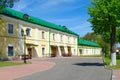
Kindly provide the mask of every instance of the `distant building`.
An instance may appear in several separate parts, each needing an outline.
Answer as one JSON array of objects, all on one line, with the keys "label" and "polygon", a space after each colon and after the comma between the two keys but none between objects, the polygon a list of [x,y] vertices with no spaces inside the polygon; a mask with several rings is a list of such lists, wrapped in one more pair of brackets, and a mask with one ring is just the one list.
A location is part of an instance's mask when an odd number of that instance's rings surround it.
[{"label": "distant building", "polygon": [[90,41],[79,38],[78,41],[78,55],[82,56],[89,55],[101,55],[101,50],[102,50],[99,44],[95,42]]}]

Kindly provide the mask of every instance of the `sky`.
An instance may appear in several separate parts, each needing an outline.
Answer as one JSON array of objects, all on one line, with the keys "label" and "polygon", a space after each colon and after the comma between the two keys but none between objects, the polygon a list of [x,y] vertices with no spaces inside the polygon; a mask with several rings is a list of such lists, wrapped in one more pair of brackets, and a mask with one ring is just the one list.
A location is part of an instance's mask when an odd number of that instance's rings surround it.
[{"label": "sky", "polygon": [[88,21],[89,17],[90,17],[87,10],[87,6],[91,5],[90,4],[90,0],[20,0],[19,2],[15,3],[14,7],[12,8],[16,10],[27,14],[38,18],[41,19],[54,23],[58,25],[66,26],[68,28],[78,34],[82,37],[83,36],[89,32],[92,32],[91,25]]}]

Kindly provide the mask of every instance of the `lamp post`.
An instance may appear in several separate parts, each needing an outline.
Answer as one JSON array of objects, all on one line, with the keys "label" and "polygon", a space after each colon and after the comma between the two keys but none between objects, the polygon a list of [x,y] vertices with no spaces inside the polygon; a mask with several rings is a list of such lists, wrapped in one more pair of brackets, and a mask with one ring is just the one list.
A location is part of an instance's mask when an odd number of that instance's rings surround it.
[{"label": "lamp post", "polygon": [[23,29],[21,29],[22,38],[23,36],[24,38],[24,55],[22,56],[24,56],[23,60],[24,58],[24,62],[26,65],[26,35],[27,33],[28,35],[28,30],[26,30],[26,34],[25,33]]}]

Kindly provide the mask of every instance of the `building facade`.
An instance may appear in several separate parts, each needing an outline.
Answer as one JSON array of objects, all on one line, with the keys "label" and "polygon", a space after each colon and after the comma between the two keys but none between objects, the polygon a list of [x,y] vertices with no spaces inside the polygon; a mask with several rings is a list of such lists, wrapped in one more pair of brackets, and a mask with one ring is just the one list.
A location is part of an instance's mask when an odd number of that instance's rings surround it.
[{"label": "building facade", "polygon": [[[2,14],[0,14],[0,43],[1,41],[0,48],[0,54],[2,54],[2,56],[10,58],[17,58],[25,53],[25,54],[29,54],[33,57],[38,57],[53,56],[61,56],[66,54],[77,55],[78,48],[77,41],[78,35],[67,28],[67,27],[59,25],[54,24],[28,15],[11,9],[10,8],[6,8],[2,10]],[[24,34],[21,33],[25,32],[24,33]]]},{"label": "building facade", "polygon": [[101,55],[102,47],[101,49],[100,45],[94,42],[86,40],[79,38],[78,41],[78,55],[80,56],[84,56],[97,55]]}]

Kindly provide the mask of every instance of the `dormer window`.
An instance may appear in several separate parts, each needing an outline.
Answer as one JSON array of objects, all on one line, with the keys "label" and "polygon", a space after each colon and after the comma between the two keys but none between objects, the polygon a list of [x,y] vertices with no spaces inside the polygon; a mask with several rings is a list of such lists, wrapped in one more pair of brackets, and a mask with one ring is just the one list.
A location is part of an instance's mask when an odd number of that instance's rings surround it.
[{"label": "dormer window", "polygon": [[29,15],[28,14],[24,14],[23,17],[24,18],[29,19]]}]

